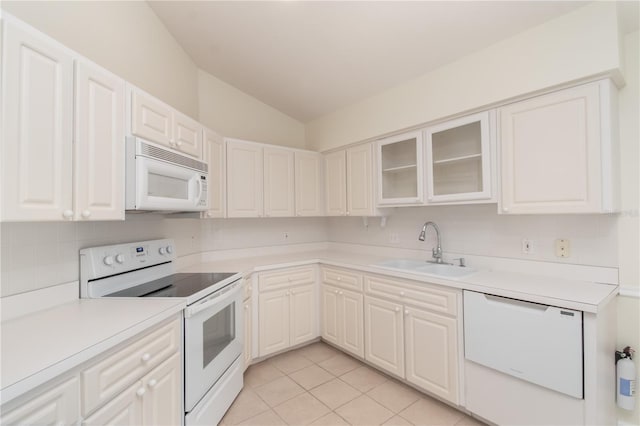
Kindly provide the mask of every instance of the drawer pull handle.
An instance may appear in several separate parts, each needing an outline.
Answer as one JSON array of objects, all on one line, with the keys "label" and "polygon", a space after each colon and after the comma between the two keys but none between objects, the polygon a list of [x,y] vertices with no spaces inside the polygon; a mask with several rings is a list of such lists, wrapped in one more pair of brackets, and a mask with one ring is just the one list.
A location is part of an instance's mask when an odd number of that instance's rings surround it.
[{"label": "drawer pull handle", "polygon": [[149,353],[145,353],[141,358],[141,361],[145,363],[149,361],[151,359],[151,355]]},{"label": "drawer pull handle", "polygon": [[136,392],[136,395],[140,397],[141,397],[145,394],[146,390],[144,387],[139,388]]},{"label": "drawer pull handle", "polygon": [[150,388],[154,388],[157,384],[157,380],[155,379],[151,379],[148,384],[148,385]]}]

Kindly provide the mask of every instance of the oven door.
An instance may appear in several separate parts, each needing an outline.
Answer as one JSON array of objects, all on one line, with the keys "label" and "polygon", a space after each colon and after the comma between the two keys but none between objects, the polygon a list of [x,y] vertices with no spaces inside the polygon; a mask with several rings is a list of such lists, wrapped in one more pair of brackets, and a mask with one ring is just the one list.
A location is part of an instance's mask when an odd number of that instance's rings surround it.
[{"label": "oven door", "polygon": [[185,411],[189,413],[203,396],[242,353],[243,343],[243,324],[241,279],[209,296],[185,308]]},{"label": "oven door", "polygon": [[138,210],[198,211],[207,209],[207,199],[206,194],[207,188],[206,181],[207,177],[205,173],[178,165],[141,156],[136,156],[136,202],[134,207]]}]

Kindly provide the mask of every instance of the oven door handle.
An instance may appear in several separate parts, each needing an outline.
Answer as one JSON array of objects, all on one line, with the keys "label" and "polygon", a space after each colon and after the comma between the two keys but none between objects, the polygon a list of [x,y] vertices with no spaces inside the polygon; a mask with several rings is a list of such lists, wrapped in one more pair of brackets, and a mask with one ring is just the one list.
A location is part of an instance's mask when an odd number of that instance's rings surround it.
[{"label": "oven door handle", "polygon": [[201,312],[229,299],[234,299],[239,291],[238,282],[237,282],[227,287],[227,289],[223,290],[219,293],[212,296],[208,299],[200,303],[187,307],[184,312],[185,318],[190,318]]}]

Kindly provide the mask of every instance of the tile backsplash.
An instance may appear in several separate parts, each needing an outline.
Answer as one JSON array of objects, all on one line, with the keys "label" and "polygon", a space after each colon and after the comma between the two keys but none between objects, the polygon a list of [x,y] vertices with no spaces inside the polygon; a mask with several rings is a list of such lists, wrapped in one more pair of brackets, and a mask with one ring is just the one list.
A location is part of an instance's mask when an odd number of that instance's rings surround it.
[{"label": "tile backsplash", "polygon": [[[0,230],[2,243],[0,257],[1,275],[0,296],[7,296],[76,280],[79,276],[78,251],[86,247],[159,238],[174,238],[179,256],[207,251],[329,241],[423,250],[427,256],[435,243],[434,230],[427,231],[427,240],[423,243],[416,239],[425,220],[435,221],[441,228],[443,251],[477,255],[618,267],[618,216],[612,215],[497,215],[495,204],[485,205],[413,207],[389,209],[386,227],[380,227],[380,218],[369,218],[367,227],[362,218],[335,217],[325,218],[208,219],[180,218],[151,214],[129,214],[125,221],[101,222],[1,223]],[[553,245],[556,238],[568,238],[571,243],[571,256],[565,259],[556,258]],[[525,237],[534,242],[533,253],[526,255],[521,252],[521,241]]]}]

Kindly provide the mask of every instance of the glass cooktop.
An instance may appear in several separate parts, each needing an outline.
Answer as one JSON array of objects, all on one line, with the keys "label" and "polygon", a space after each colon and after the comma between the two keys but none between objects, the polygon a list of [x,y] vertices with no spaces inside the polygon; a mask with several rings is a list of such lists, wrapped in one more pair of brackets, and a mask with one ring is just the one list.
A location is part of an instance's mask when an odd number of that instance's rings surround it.
[{"label": "glass cooktop", "polygon": [[234,271],[230,273],[180,273],[171,275],[152,281],[130,288],[106,295],[106,297],[189,297],[218,283],[236,274]]}]

